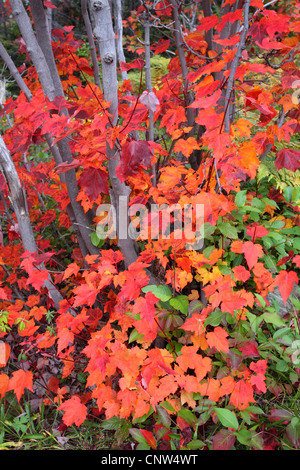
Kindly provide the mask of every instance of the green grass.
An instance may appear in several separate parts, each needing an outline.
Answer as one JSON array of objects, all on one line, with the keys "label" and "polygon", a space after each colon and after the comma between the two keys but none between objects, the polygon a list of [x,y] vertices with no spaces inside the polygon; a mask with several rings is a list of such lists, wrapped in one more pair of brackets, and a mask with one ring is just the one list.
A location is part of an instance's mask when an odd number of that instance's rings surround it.
[{"label": "green grass", "polygon": [[27,402],[25,395],[22,403],[18,403],[12,394],[8,393],[5,398],[0,403],[0,450],[98,450],[111,449],[113,446],[113,435],[111,431],[103,431],[101,428],[101,423],[96,421],[88,421],[78,428],[75,426],[68,427],[62,426],[62,413],[56,409],[59,406],[46,406],[42,403],[37,405],[31,404],[28,397]]}]

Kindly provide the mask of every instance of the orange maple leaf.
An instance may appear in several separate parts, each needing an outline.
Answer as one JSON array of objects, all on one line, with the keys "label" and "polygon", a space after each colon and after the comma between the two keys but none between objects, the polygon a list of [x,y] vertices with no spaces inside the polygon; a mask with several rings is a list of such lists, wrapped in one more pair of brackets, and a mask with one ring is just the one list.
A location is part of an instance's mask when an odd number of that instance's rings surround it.
[{"label": "orange maple leaf", "polygon": [[69,343],[73,343],[74,339],[74,334],[68,329],[70,328],[63,328],[60,333],[59,336],[57,344],[57,352],[59,355],[61,351],[67,347],[68,347]]},{"label": "orange maple leaf", "polygon": [[63,280],[67,279],[69,277],[73,274],[75,274],[75,275],[79,272],[80,268],[76,263],[70,263],[64,273],[63,278]]},{"label": "orange maple leaf", "polygon": [[240,410],[243,410],[248,407],[251,402],[255,402],[255,400],[253,396],[253,389],[250,383],[242,379],[236,383],[234,389],[231,394],[229,404],[231,404]]},{"label": "orange maple leaf", "polygon": [[216,402],[219,400],[220,396],[220,381],[216,379],[210,378],[205,383],[201,384],[199,392],[203,395],[207,395],[209,399],[214,401]]},{"label": "orange maple leaf", "polygon": [[290,271],[288,272],[284,270],[282,270],[276,277],[276,284],[278,285],[280,293],[282,297],[284,304],[286,304],[287,300],[289,297],[293,289],[294,283],[298,284],[299,282],[298,276],[295,271]]},{"label": "orange maple leaf", "polygon": [[208,343],[211,348],[215,348],[218,350],[216,351],[221,351],[227,353],[229,350],[229,343],[227,339],[228,334],[223,328],[218,326],[213,331],[206,334],[206,338]]},{"label": "orange maple leaf", "polygon": [[79,396],[74,395],[69,399],[63,402],[58,409],[64,411],[63,420],[66,425],[70,427],[73,423],[78,427],[85,421],[87,414],[87,409],[85,405],[81,403]]},{"label": "orange maple leaf", "polygon": [[252,385],[256,385],[255,386],[259,392],[261,392],[265,393],[267,389],[266,387],[265,380],[266,379],[265,375],[267,367],[267,360],[260,360],[256,362],[251,362],[250,367],[251,370],[255,372],[256,375],[252,375],[250,380]]},{"label": "orange maple leaf", "polygon": [[26,388],[32,391],[33,391],[33,375],[31,371],[26,371],[26,372],[22,369],[20,369],[14,372],[13,372],[12,376],[9,381],[8,388],[8,390],[13,390],[15,393],[18,401],[20,401],[20,399],[24,392],[25,387]]},{"label": "orange maple leaf", "polygon": [[8,343],[0,342],[0,368],[3,367],[5,367],[9,358],[11,349]]},{"label": "orange maple leaf", "polygon": [[199,145],[194,137],[190,137],[185,140],[186,139],[179,139],[176,143],[174,147],[174,152],[182,152],[183,155],[188,158],[195,149],[200,149]]},{"label": "orange maple leaf", "polygon": [[248,266],[250,270],[254,267],[258,260],[258,258],[262,257],[263,253],[263,249],[261,245],[257,244],[255,244],[251,241],[245,241],[247,242],[243,243],[242,250],[246,259]]},{"label": "orange maple leaf", "polygon": [[8,390],[9,381],[9,377],[7,374],[1,373],[0,376],[0,398],[4,398],[5,395]]},{"label": "orange maple leaf", "polygon": [[74,309],[76,307],[85,305],[92,306],[95,302],[97,296],[98,290],[94,286],[86,284],[82,284],[74,289],[73,291],[76,295],[75,300],[73,305]]}]

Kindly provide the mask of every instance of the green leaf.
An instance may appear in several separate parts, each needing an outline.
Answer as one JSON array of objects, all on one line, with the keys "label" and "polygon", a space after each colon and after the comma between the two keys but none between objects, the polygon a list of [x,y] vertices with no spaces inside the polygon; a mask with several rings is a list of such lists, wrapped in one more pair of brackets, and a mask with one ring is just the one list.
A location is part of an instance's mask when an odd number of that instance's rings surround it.
[{"label": "green leaf", "polygon": [[292,197],[292,201],[297,202],[299,202],[300,200],[300,188],[298,185],[297,187],[293,187]]},{"label": "green leaf", "polygon": [[130,343],[131,343],[139,339],[143,338],[143,335],[141,334],[134,328],[130,334],[128,341]]},{"label": "green leaf", "polygon": [[178,296],[169,300],[169,302],[171,306],[185,315],[189,314],[188,313],[189,304],[189,300],[187,296]]},{"label": "green leaf", "polygon": [[258,300],[260,304],[261,307],[265,308],[266,306],[266,302],[263,297],[259,294],[258,293],[254,293],[254,294]]},{"label": "green leaf", "polygon": [[283,360],[279,360],[276,364],[276,370],[280,372],[285,372],[289,370],[289,367],[287,363]]},{"label": "green leaf", "polygon": [[227,409],[221,408],[215,408],[215,411],[219,419],[223,426],[237,430],[239,426],[238,420],[237,419],[235,413]]},{"label": "green leaf", "polygon": [[137,447],[137,450],[147,450],[151,449],[150,445],[146,443],[142,442],[144,443],[139,443]]},{"label": "green leaf", "polygon": [[160,406],[173,413],[177,412],[176,411],[172,405],[167,401],[162,401],[160,404]]},{"label": "green leaf", "polygon": [[295,250],[299,250],[300,252],[300,238],[298,237],[296,238],[294,238],[292,242],[293,243],[293,247]]},{"label": "green leaf", "polygon": [[252,432],[247,430],[248,429],[241,429],[239,432],[235,433],[235,435],[240,443],[244,445],[249,446],[251,438],[253,437],[253,433]]},{"label": "green leaf", "polygon": [[251,328],[254,333],[256,334],[258,330],[260,324],[263,320],[263,315],[258,316],[253,314],[249,312],[246,312],[246,315],[250,323]]},{"label": "green leaf", "polygon": [[264,259],[266,268],[272,273],[277,273],[278,270],[276,266],[276,262],[272,256],[268,255],[264,255]]},{"label": "green leaf", "polygon": [[264,321],[278,327],[283,327],[287,325],[285,323],[278,314],[274,312],[273,313],[267,312],[265,312],[262,316]]},{"label": "green leaf", "polygon": [[292,200],[292,196],[293,190],[294,188],[290,186],[286,186],[284,189],[283,194],[284,198],[287,202],[291,202]]},{"label": "green leaf", "polygon": [[122,425],[124,423],[126,423],[126,420],[122,418],[117,417],[113,417],[107,420],[106,420],[102,423],[100,425],[101,428],[107,430],[115,430],[119,429]]},{"label": "green leaf", "polygon": [[205,326],[209,325],[214,326],[218,326],[221,322],[224,317],[224,312],[223,312],[219,310],[215,310],[207,317],[204,323]]},{"label": "green leaf", "polygon": [[149,285],[144,287],[143,286],[142,290],[144,293],[151,292],[160,300],[164,302],[168,301],[172,297],[172,293],[169,287],[164,285],[157,285],[159,286],[153,285]]},{"label": "green leaf", "polygon": [[171,419],[168,412],[167,411],[164,407],[157,405],[156,407],[156,411],[159,416],[161,424],[162,424],[167,428],[169,429],[171,425]]},{"label": "green leaf", "polygon": [[247,198],[246,193],[247,195],[247,190],[242,190],[237,193],[235,197],[235,203],[237,207],[244,207]]},{"label": "green leaf", "polygon": [[282,338],[285,334],[285,333],[292,331],[291,328],[287,327],[282,327],[284,328],[281,328],[274,333],[273,338],[275,340],[279,338]]},{"label": "green leaf", "polygon": [[208,222],[206,222],[202,225],[201,229],[203,226],[203,233],[200,234],[206,239],[212,235],[215,231],[216,227],[212,225]]},{"label": "green leaf", "polygon": [[91,240],[92,244],[96,247],[102,247],[105,242],[105,238],[103,237],[100,238],[97,234],[96,232],[92,232],[91,236]]},{"label": "green leaf", "polygon": [[[273,221],[270,225],[273,229],[280,229],[284,227],[285,226],[285,222],[281,220],[277,220]],[[269,235],[270,237],[270,234]]]},{"label": "green leaf", "polygon": [[232,239],[237,239],[238,237],[238,235],[236,227],[235,227],[228,222],[219,222],[217,225],[221,233],[226,237]]},{"label": "green leaf", "polygon": [[187,444],[187,449],[191,450],[202,449],[204,446],[204,442],[200,440],[196,439],[191,441]]},{"label": "green leaf", "polygon": [[197,418],[196,417],[190,410],[186,409],[182,409],[178,411],[178,416],[184,419],[189,425],[193,425],[197,422]]},{"label": "green leaf", "polygon": [[257,406],[251,406],[253,405],[249,406],[244,410],[250,413],[259,414],[265,414],[265,413],[261,408]]},{"label": "green leaf", "polygon": [[140,443],[149,446],[147,447],[148,449],[150,448],[149,444],[148,444],[146,439],[143,435],[140,430],[135,428],[131,428],[130,430],[129,428],[129,432],[134,439],[138,442]]}]

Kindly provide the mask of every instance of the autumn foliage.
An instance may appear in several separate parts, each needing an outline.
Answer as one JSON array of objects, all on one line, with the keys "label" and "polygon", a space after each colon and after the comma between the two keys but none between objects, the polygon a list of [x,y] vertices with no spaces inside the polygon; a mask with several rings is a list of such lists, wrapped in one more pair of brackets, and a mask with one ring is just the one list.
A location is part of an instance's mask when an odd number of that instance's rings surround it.
[{"label": "autumn foliage", "polygon": [[[103,91],[95,83],[90,57],[83,54],[83,39],[78,38],[72,25],[52,30],[52,48],[64,95],[49,101],[42,88],[36,68],[32,64],[23,40],[19,40],[19,53],[24,55],[24,64],[19,69],[32,96],[29,102],[23,91],[6,99],[1,110],[3,137],[22,183],[38,250],[33,253],[24,249],[5,177],[0,176],[2,227],[0,253],[0,368],[0,392],[3,402],[12,391],[19,402],[28,394],[35,395],[48,407],[58,407],[63,424],[81,426],[87,420],[118,420],[119,425],[132,423],[127,435],[136,440],[141,448],[161,449],[232,448],[237,445],[258,449],[276,449],[282,442],[274,430],[259,421],[261,415],[276,418],[277,406],[269,407],[268,399],[295,395],[299,385],[299,316],[300,218],[299,207],[300,195],[298,183],[275,187],[270,174],[261,172],[264,161],[295,178],[300,166],[300,152],[296,137],[300,128],[299,102],[295,97],[295,82],[299,80],[299,2],[276,2],[265,9],[262,0],[247,2],[224,1],[220,10],[205,14],[199,1],[192,2],[198,15],[192,27],[181,24],[186,71],[173,32],[166,40],[157,29],[151,44],[152,56],[163,55],[169,59],[167,73],[153,80],[151,91],[144,89],[145,50],[141,43],[145,10],[168,32],[174,8],[180,14],[175,1],[143,2],[123,23],[135,33],[124,37],[126,61],[118,64],[118,118],[116,124]],[[96,229],[103,217],[96,214],[99,205],[113,203],[107,148],[118,150],[120,158],[114,175],[130,189],[128,208],[138,204],[150,208],[151,204],[162,206],[204,205],[203,247],[194,249],[172,223],[170,237],[142,237],[136,240],[137,260],[128,264],[117,238],[100,239]],[[83,254],[76,229],[67,211],[70,200],[65,175],[74,170],[78,189],[77,200],[90,218],[90,239],[96,251]],[[50,136],[53,145],[67,139],[73,159],[56,164],[45,140]],[[293,415],[282,432],[292,448],[300,447],[300,419]],[[35,384],[42,376],[50,358],[55,360],[57,372],[52,374],[40,396]],[[55,306],[44,285],[49,275],[63,299]],[[192,8],[182,5],[186,18],[192,18]],[[134,211],[130,222],[136,227],[141,221]],[[133,84],[129,74],[134,70],[141,82]],[[202,437],[215,428],[210,445]],[[249,29],[238,56],[245,25]],[[150,120],[154,127],[154,140],[149,140]],[[49,2],[43,2],[47,8],[60,8]],[[122,81],[120,71],[126,71],[129,77]],[[148,224],[155,215],[148,211]],[[10,117],[13,126],[7,125],[6,116]]]}]

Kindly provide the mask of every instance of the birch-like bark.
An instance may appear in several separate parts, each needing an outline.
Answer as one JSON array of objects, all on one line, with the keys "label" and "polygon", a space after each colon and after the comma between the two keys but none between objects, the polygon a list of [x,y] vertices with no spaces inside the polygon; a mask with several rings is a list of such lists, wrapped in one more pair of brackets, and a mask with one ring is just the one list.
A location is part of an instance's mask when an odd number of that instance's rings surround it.
[{"label": "birch-like bark", "polygon": [[[94,22],[94,34],[98,44],[102,69],[104,98],[106,102],[110,102],[109,112],[113,117],[111,124],[116,125],[118,118],[118,91],[117,68],[117,58],[114,33],[110,6],[108,0],[90,0],[90,10],[93,16]],[[112,150],[108,144],[106,145],[107,153],[107,160],[109,175],[111,182],[112,189],[111,196],[111,201],[115,208],[117,223],[118,244],[125,259],[124,261],[126,268],[137,260],[137,254],[135,248],[135,241],[129,236],[128,231],[129,221],[127,204],[129,200],[130,189],[123,181],[122,183],[116,174],[116,169],[120,162],[120,150],[115,146]],[[157,283],[156,278],[150,273],[148,273],[151,283]],[[124,225],[119,224],[120,216],[121,211],[123,214]]]},{"label": "birch-like bark", "polygon": [[172,5],[172,14],[174,25],[174,31],[176,46],[178,53],[179,60],[181,68],[185,92],[185,96],[186,104],[185,102],[186,110],[187,124],[189,127],[193,127],[195,123],[193,112],[193,109],[188,107],[193,101],[193,97],[188,88],[188,79],[187,81],[188,70],[184,50],[184,44],[182,40],[181,33],[181,27],[178,9],[178,5],[176,0],[170,0],[170,4]]},{"label": "birch-like bark", "polygon": [[[31,224],[26,201],[26,197],[13,161],[2,137],[0,135],[0,169],[6,181],[8,186],[13,207],[17,220],[19,231],[23,244],[24,250],[33,253],[38,252]],[[55,308],[59,310],[59,303],[63,298],[59,291],[56,288],[53,283],[50,274],[47,281],[46,279],[43,286],[47,288],[50,297],[54,303]],[[42,264],[35,269],[44,269],[44,265]]]},{"label": "birch-like bark", "polygon": [[[225,103],[227,103],[227,110],[228,110],[230,106],[230,102],[232,98],[231,96],[233,92],[235,74],[241,57],[242,51],[245,45],[246,38],[249,27],[249,14],[250,0],[246,0],[244,6],[244,17],[243,28],[240,39],[234,59],[231,65],[230,72],[228,79],[225,98]],[[225,132],[229,134],[230,128],[230,115],[228,111],[225,110],[224,127]]]},{"label": "birch-like bark", "polygon": [[[119,65],[120,63],[121,62],[126,62],[126,59],[124,54],[123,45],[123,25],[122,20],[123,22],[122,13],[122,7],[121,0],[113,0],[114,25],[114,29],[117,37],[116,38],[116,48]],[[127,71],[121,71],[121,75],[122,79],[123,80],[127,79]]]},{"label": "birch-like bark", "polygon": [[42,0],[29,0],[31,12],[32,18],[33,16],[35,30],[37,41],[42,51],[49,68],[49,69],[54,86],[55,90],[55,96],[64,96],[64,93],[60,78],[57,69],[53,53],[51,42],[51,36],[49,30],[49,24],[46,9],[44,8]]},{"label": "birch-like bark", "polygon": [[[230,122],[234,120],[235,114],[235,97],[232,95],[229,101],[226,99],[227,89],[225,85],[222,89],[222,94],[219,100],[219,113],[224,112],[224,119],[227,118]],[[229,39],[233,35],[237,33],[240,22],[236,20],[236,22],[232,24],[229,21],[220,32],[220,39]],[[221,17],[231,12],[235,12],[239,6],[240,0],[236,0],[235,3],[231,4],[227,3],[223,0],[221,10]],[[223,85],[224,79],[224,71],[213,74],[216,80],[220,80]],[[217,45],[216,52],[221,56],[223,49],[223,45]],[[232,61],[226,65],[226,70],[232,70]],[[225,46],[228,48],[231,46]]]},{"label": "birch-like bark", "polygon": [[14,17],[18,25],[27,48],[28,53],[35,67],[41,83],[43,90],[47,90],[47,96],[51,102],[56,97],[55,88],[48,65],[42,50],[34,35],[31,23],[21,0],[10,0],[11,5]]},{"label": "birch-like bark", "polygon": [[[111,12],[108,0],[90,0],[90,10],[93,16],[94,22],[94,34],[98,45],[102,68],[104,100],[110,103],[109,113],[113,116],[112,125],[116,125],[118,117],[118,99],[117,60],[115,44],[115,35],[113,29]],[[127,204],[130,192],[130,188],[123,182],[122,183],[116,174],[116,169],[120,162],[120,151],[115,147],[111,149],[107,142],[107,153],[108,169],[112,187],[112,202],[115,206],[117,225],[117,231],[119,246],[125,258],[125,263],[127,267],[137,260],[137,255],[134,245],[133,240],[128,237],[127,229],[129,224],[129,220],[128,216],[124,217],[126,227],[120,226],[119,222],[120,218],[120,202],[123,201],[127,211]]]},{"label": "birch-like bark", "polygon": [[[202,0],[202,7],[204,15],[204,17],[208,17],[212,16],[211,1],[212,0]],[[208,50],[214,50],[213,39],[213,30],[211,27],[205,34],[205,39],[207,43],[208,47]]]},{"label": "birch-like bark", "polygon": [[[150,53],[150,29],[151,27],[149,11],[147,9],[145,16],[144,26],[145,38],[145,82],[146,88],[149,93],[153,91],[152,88],[151,70]],[[153,111],[149,108],[148,123],[148,141],[154,141],[154,124]],[[153,186],[156,186],[156,166],[157,165],[153,164],[152,169],[152,182]]]},{"label": "birch-like bark", "polygon": [[[35,37],[30,20],[24,7],[22,0],[10,0],[14,16],[18,25],[26,45],[27,49],[40,80],[44,94],[52,101],[57,96],[64,96],[62,86],[58,74],[51,45],[51,41],[46,14],[41,0],[30,0],[31,7],[35,20],[35,26],[38,39]],[[78,190],[75,170],[73,169],[65,173],[65,180],[67,187],[70,203],[67,209],[82,250],[83,257],[89,254],[96,254],[100,251],[92,244],[90,239],[91,231],[89,227],[91,222],[85,213],[80,203],[76,201],[78,194]],[[57,164],[63,161],[71,164],[73,159],[67,139],[62,139],[57,144],[61,158]],[[61,111],[67,114],[67,109]]]},{"label": "birch-like bark", "polygon": [[10,56],[3,45],[1,41],[0,42],[0,55],[2,59],[7,66],[12,76],[21,90],[23,91],[28,101],[30,101],[32,97],[32,95],[29,89],[22,78],[18,70]]}]

